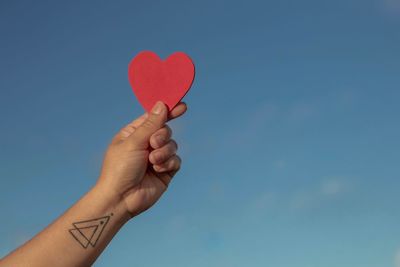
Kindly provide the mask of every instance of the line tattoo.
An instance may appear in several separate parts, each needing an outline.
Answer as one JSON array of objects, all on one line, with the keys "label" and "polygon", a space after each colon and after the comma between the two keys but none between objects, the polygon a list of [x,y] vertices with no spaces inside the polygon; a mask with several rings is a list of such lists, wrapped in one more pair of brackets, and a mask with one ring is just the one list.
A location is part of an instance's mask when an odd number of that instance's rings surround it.
[{"label": "line tattoo", "polygon": [[90,244],[94,248],[103,232],[103,231],[111,217],[114,214],[112,213],[109,215],[105,216],[94,219],[80,221],[72,223],[73,228],[68,231],[78,243],[85,249],[89,247]]}]

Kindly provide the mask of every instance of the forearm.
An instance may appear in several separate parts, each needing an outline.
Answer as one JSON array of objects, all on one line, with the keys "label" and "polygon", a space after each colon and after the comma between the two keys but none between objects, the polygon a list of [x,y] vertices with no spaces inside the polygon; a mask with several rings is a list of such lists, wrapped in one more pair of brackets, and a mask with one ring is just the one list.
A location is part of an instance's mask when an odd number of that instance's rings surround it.
[{"label": "forearm", "polygon": [[99,186],[95,186],[74,205],[55,221],[35,237],[0,261],[0,266],[57,266],[61,267],[66,266],[90,266],[97,258],[121,227],[128,221],[130,217],[121,198],[116,195],[112,195],[106,190]]},{"label": "forearm", "polygon": [[101,174],[96,186],[60,217],[35,237],[0,261],[0,267],[18,266],[41,267],[71,267],[90,266],[97,258],[121,227],[131,218],[132,214],[138,214],[150,208],[161,196],[166,190],[174,174],[179,170],[181,163],[180,157],[176,155],[177,145],[175,141],[171,139],[171,130],[166,124],[167,120],[178,117],[186,111],[186,107],[183,103],[174,108],[170,113],[165,105],[161,102],[157,102],[151,113],[143,115],[126,126],[114,137],[105,154]]}]

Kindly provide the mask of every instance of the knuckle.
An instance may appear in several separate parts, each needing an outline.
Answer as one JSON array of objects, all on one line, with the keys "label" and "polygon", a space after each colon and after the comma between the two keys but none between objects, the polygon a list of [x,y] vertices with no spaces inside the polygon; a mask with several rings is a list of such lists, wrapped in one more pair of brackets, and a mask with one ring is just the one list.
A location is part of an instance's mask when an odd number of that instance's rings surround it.
[{"label": "knuckle", "polygon": [[163,141],[163,139],[162,135],[158,134],[153,134],[150,139],[150,144],[153,148],[157,149],[158,148],[162,145]]},{"label": "knuckle", "polygon": [[165,125],[166,132],[167,136],[172,136],[172,129],[167,125]]},{"label": "knuckle", "polygon": [[158,163],[162,161],[164,158],[164,157],[163,153],[159,152],[153,152],[155,153],[151,153],[151,158],[154,163]]},{"label": "knuckle", "polygon": [[180,169],[182,161],[180,157],[177,155],[176,156],[174,161],[175,163],[175,169],[178,170]]},{"label": "knuckle", "polygon": [[150,118],[148,119],[144,122],[142,126],[145,128],[153,128],[155,126],[155,122]]},{"label": "knuckle", "polygon": [[162,128],[158,133],[158,135],[162,136],[163,138],[167,139],[168,135],[169,135],[167,130],[164,128]]},{"label": "knuckle", "polygon": [[154,136],[151,136],[150,140],[149,141],[151,147],[155,148],[157,145],[157,141]]},{"label": "knuckle", "polygon": [[172,139],[170,141],[170,146],[172,151],[174,151],[174,152],[178,150],[178,145],[176,141]]},{"label": "knuckle", "polygon": [[162,136],[167,140],[171,137],[171,131],[168,126],[164,126],[164,127],[160,129],[157,133]]},{"label": "knuckle", "polygon": [[124,138],[125,138],[132,134],[136,129],[135,127],[131,126],[127,126],[123,128],[120,131],[121,137]]}]

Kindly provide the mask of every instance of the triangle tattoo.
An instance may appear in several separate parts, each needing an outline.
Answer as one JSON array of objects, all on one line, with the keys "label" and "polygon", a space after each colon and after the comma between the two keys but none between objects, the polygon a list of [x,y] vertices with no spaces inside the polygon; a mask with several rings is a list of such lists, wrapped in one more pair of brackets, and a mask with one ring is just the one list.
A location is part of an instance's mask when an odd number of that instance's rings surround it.
[{"label": "triangle tattoo", "polygon": [[93,248],[95,246],[108,222],[113,214],[111,213],[110,215],[94,219],[76,222],[72,223],[73,227],[72,229],[69,229],[70,234],[74,237],[75,240],[79,242],[82,247],[86,249],[90,244]]}]

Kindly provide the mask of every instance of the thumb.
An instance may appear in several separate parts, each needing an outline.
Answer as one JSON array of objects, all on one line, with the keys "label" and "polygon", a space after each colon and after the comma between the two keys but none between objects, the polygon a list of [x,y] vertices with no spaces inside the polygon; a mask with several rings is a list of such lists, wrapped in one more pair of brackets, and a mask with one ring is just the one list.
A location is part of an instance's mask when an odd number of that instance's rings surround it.
[{"label": "thumb", "polygon": [[135,147],[142,149],[147,149],[151,135],[164,126],[167,121],[168,115],[168,110],[164,103],[159,100],[153,107],[151,111],[148,115],[146,119],[135,131],[129,138],[132,143],[134,143]]}]

